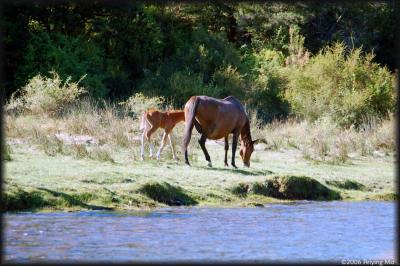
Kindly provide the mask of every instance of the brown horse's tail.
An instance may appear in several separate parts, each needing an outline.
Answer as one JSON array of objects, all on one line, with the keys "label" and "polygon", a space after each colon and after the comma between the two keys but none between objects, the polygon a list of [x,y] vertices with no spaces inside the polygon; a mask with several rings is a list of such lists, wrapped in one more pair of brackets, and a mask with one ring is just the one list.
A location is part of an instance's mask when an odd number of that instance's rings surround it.
[{"label": "brown horse's tail", "polygon": [[192,132],[194,125],[195,121],[195,116],[199,100],[199,98],[195,96],[192,96],[185,107],[187,107],[187,110],[185,110],[185,129],[184,134],[183,147],[185,155],[185,161],[188,165],[189,164],[187,154],[187,147],[190,141]]}]

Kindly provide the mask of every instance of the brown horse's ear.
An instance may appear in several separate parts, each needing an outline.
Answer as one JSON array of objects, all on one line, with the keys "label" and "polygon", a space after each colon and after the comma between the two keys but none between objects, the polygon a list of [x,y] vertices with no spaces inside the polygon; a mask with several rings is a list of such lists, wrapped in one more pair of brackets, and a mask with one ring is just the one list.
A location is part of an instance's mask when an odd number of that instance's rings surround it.
[{"label": "brown horse's ear", "polygon": [[268,143],[265,138],[261,138],[257,139],[253,141],[252,140],[253,145],[259,143],[263,143],[268,145]]},{"label": "brown horse's ear", "polygon": [[260,140],[261,139],[257,139],[253,141],[252,142],[253,145],[258,143]]}]

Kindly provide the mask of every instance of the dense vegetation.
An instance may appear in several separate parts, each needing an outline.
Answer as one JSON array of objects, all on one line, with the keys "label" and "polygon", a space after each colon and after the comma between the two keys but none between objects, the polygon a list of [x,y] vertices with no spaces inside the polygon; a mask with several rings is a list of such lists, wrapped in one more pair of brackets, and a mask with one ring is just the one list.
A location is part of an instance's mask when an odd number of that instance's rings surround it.
[{"label": "dense vegetation", "polygon": [[[4,41],[5,55],[5,80],[6,96],[16,98],[30,89],[23,87],[34,79],[52,77],[75,82],[79,80],[87,93],[96,98],[123,101],[140,92],[147,96],[162,96],[168,104],[180,108],[192,94],[204,94],[217,97],[233,95],[242,100],[249,109],[257,110],[258,117],[265,122],[292,114],[304,117],[312,121],[324,116],[329,116],[341,126],[358,125],[370,117],[384,117],[394,110],[395,29],[394,17],[395,11],[392,2],[353,4],[347,3],[319,5],[312,3],[231,3],[218,1],[211,3],[170,2],[163,4],[128,2],[85,2],[64,1],[33,3],[18,2],[5,4],[1,22],[5,29]],[[62,99],[53,93],[53,102]]]}]

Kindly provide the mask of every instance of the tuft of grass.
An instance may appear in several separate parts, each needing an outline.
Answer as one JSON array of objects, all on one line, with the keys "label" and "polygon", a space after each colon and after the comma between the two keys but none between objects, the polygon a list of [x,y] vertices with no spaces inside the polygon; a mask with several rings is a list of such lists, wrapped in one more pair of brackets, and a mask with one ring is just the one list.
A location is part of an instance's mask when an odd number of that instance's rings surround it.
[{"label": "tuft of grass", "polygon": [[111,209],[111,208],[87,204],[89,202],[99,198],[95,192],[87,192],[70,194],[45,188],[36,188],[24,189],[16,185],[7,186],[7,189],[3,195],[0,207],[1,211],[12,211],[29,210],[33,211],[46,208],[54,209],[55,208],[61,209],[75,207],[95,210],[104,209]]},{"label": "tuft of grass", "polygon": [[88,150],[87,149],[85,144],[81,144],[73,143],[70,150],[71,154],[76,158],[90,158],[90,154]]},{"label": "tuft of grass", "polygon": [[11,161],[12,160],[11,153],[12,155],[12,150],[10,145],[8,144],[7,143],[4,147],[3,154],[3,160],[7,161]]},{"label": "tuft of grass", "polygon": [[340,195],[337,191],[330,189],[311,177],[303,176],[274,176],[273,178],[266,181],[267,190],[269,195],[278,198],[282,199],[305,200],[337,200],[342,199]]},{"label": "tuft of grass", "polygon": [[330,180],[326,181],[326,184],[342,189],[351,190],[359,190],[363,191],[367,190],[366,186],[356,181],[347,179],[345,180]]},{"label": "tuft of grass", "polygon": [[30,192],[22,190],[20,187],[11,192],[8,191],[2,195],[1,206],[1,211],[11,211],[18,210],[35,209],[42,208],[50,205],[48,201],[47,202],[41,192],[35,191],[30,191]]},{"label": "tuft of grass", "polygon": [[240,196],[245,197],[250,190],[250,185],[246,183],[239,183],[231,188],[230,191],[234,194]]},{"label": "tuft of grass", "polygon": [[312,178],[304,176],[275,176],[270,179],[265,180],[265,182],[240,183],[231,188],[231,192],[239,196],[244,197],[248,196],[250,194],[260,195],[268,197],[272,197],[280,199],[295,200],[337,200],[342,198],[339,193],[326,187],[316,180]]},{"label": "tuft of grass", "polygon": [[111,155],[111,150],[110,152],[109,148],[103,146],[103,148],[97,145],[93,147],[93,148],[89,153],[89,157],[92,159],[102,161],[106,161],[110,162],[115,163],[115,162]]},{"label": "tuft of grass", "polygon": [[379,194],[374,196],[373,199],[377,200],[388,201],[397,201],[398,197],[398,194],[394,193],[387,193],[383,194]]},{"label": "tuft of grass", "polygon": [[162,183],[154,182],[148,182],[140,187],[137,191],[156,201],[167,204],[172,206],[187,205],[196,205],[198,202],[192,197],[187,194],[181,187],[177,186],[173,186],[166,182],[160,182]]},{"label": "tuft of grass", "polygon": [[255,194],[257,194],[266,196],[270,196],[271,194],[269,190],[268,189],[267,183],[255,182],[252,184],[251,191]]}]

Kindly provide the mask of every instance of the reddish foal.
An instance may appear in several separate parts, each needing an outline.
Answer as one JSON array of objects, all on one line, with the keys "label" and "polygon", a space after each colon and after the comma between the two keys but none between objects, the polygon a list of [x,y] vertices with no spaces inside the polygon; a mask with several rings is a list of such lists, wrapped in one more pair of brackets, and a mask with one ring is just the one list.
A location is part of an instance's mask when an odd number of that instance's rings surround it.
[{"label": "reddish foal", "polygon": [[144,143],[145,137],[149,141],[150,157],[152,157],[154,148],[150,140],[151,135],[159,128],[163,128],[164,132],[160,146],[160,147],[157,153],[157,160],[160,160],[160,155],[166,143],[168,136],[169,141],[172,151],[174,160],[176,157],[175,153],[170,136],[175,125],[180,122],[185,120],[184,111],[180,110],[175,110],[163,112],[155,110],[150,110],[143,113],[141,120],[140,128],[143,132],[141,140],[141,157],[144,161]]}]

